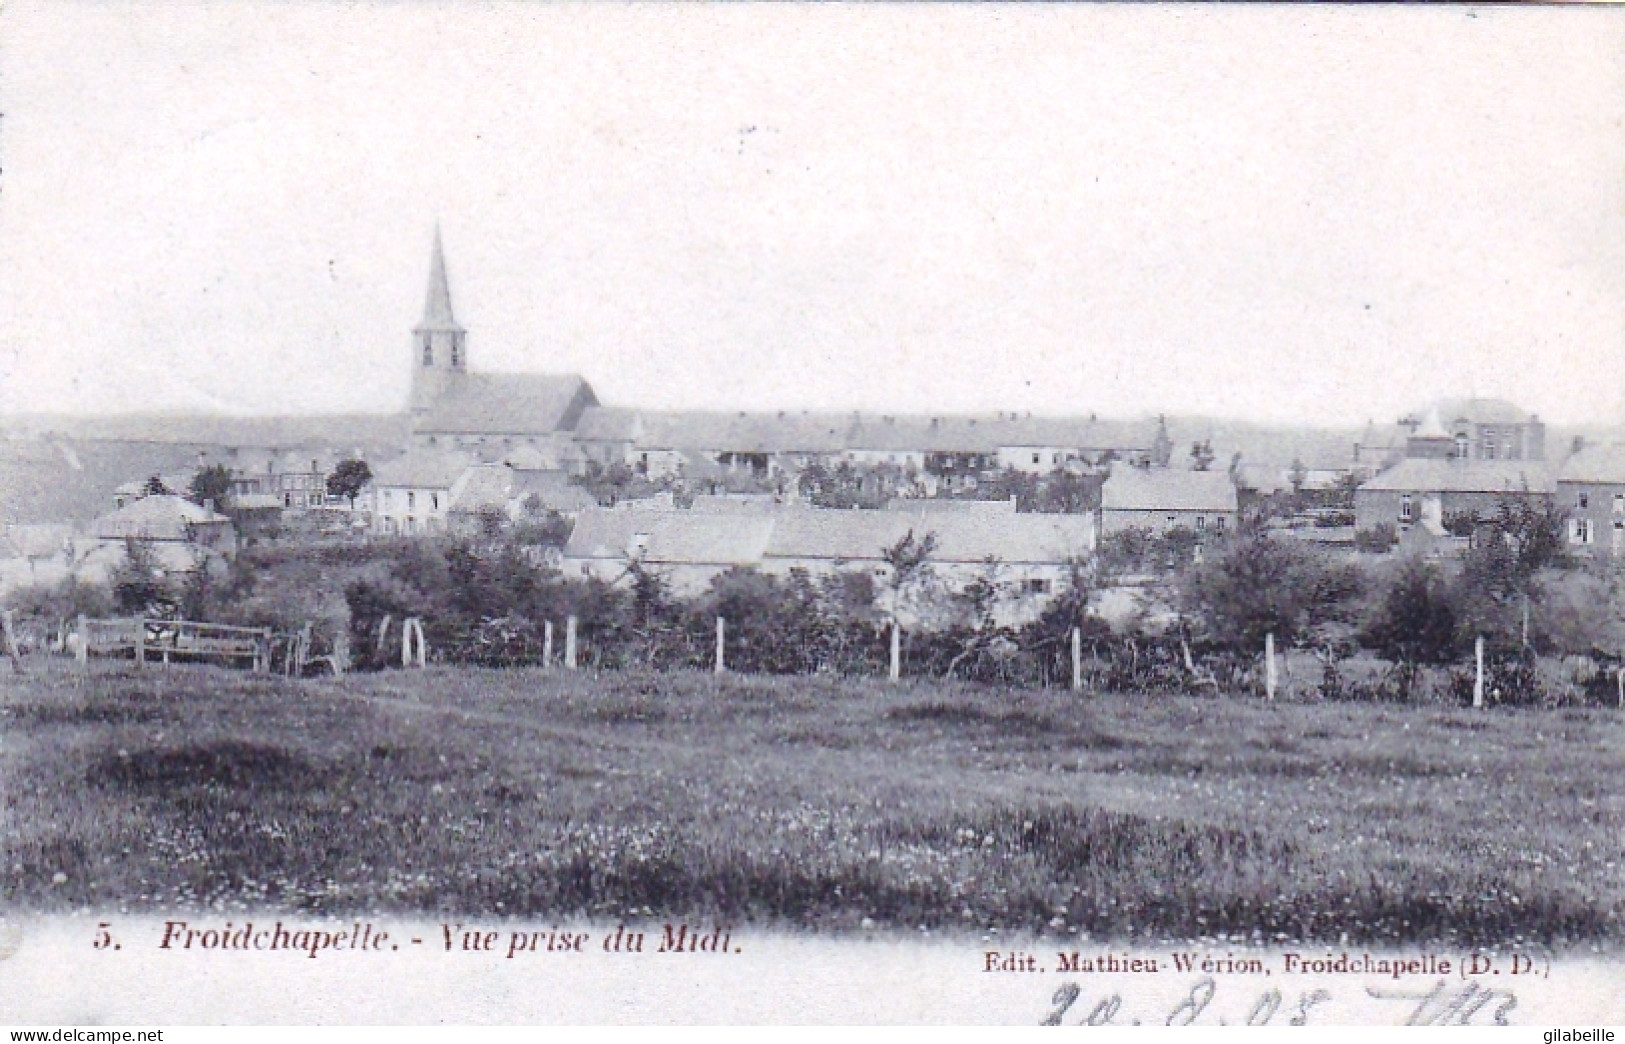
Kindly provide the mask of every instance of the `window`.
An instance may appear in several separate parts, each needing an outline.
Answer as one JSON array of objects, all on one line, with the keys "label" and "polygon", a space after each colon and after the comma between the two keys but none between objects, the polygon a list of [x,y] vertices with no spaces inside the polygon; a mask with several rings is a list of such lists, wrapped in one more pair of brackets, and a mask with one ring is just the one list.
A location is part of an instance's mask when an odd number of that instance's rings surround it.
[{"label": "window", "polygon": [[1613,513],[1618,514],[1625,514],[1625,494],[1617,493],[1613,497]]},{"label": "window", "polygon": [[1198,516],[1195,520],[1195,527],[1198,532],[1205,531],[1205,516]]},{"label": "window", "polygon": [[1215,532],[1222,534],[1225,530],[1225,518],[1221,516],[1215,520]]},{"label": "window", "polygon": [[1577,503],[1580,510],[1589,510],[1589,493],[1581,492],[1578,496]]},{"label": "window", "polygon": [[431,494],[432,509],[438,510],[440,506],[440,500],[438,492],[436,492]]},{"label": "window", "polygon": [[1414,519],[1413,501],[1411,495],[1402,495],[1400,500],[1399,515],[1400,521],[1408,523]]},{"label": "window", "polygon": [[1569,543],[1579,545],[1590,545],[1593,541],[1592,522],[1588,519],[1572,519],[1570,522]]},{"label": "window", "polygon": [[1033,465],[1037,465],[1040,464],[1040,453],[1034,452],[1031,456]]},{"label": "window", "polygon": [[422,366],[427,367],[432,367],[434,363],[432,341],[430,337],[426,335],[423,342]]},{"label": "window", "polygon": [[408,490],[407,495],[407,509],[409,512],[415,510],[415,491]]},{"label": "window", "polygon": [[1044,578],[1031,578],[1026,581],[1026,587],[1029,594],[1045,594],[1049,593],[1051,585],[1051,580]]}]

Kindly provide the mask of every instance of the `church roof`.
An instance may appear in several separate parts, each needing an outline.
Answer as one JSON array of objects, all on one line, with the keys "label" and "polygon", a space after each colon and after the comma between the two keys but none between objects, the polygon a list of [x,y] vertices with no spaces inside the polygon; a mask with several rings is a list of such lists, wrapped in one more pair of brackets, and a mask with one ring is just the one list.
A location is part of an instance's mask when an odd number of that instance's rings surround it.
[{"label": "church roof", "polygon": [[463,328],[458,325],[453,316],[440,232],[437,224],[433,243],[430,274],[423,318],[417,331],[444,331],[463,332]]},{"label": "church roof", "polygon": [[415,423],[419,433],[538,435],[573,429],[586,408],[598,403],[591,387],[578,375],[510,374],[467,373],[445,383],[429,410]]}]

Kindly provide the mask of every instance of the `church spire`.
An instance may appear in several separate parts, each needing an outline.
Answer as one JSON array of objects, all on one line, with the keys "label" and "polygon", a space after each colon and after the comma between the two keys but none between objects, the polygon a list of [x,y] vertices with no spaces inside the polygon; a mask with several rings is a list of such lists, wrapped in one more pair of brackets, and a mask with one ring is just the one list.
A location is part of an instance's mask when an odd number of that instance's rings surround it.
[{"label": "church spire", "polygon": [[440,229],[436,223],[431,260],[431,267],[423,318],[417,331],[453,332],[462,333],[463,329],[456,322],[453,315],[447,278]]},{"label": "church spire", "polygon": [[412,382],[411,407],[417,414],[429,410],[441,394],[457,386],[466,374],[466,332],[456,321],[453,315],[440,232],[437,222],[433,243],[429,281],[422,321],[413,331],[415,363]]}]

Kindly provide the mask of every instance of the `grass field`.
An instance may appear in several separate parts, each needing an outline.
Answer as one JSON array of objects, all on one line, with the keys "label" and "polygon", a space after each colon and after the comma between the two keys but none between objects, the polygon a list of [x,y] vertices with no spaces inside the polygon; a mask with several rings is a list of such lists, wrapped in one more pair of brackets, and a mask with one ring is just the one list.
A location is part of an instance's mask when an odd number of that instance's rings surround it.
[{"label": "grass field", "polygon": [[129,665],[95,664],[87,677],[35,660],[31,678],[0,680],[4,900],[31,909],[478,913],[557,918],[719,917],[764,925],[835,930],[867,927],[976,933],[1040,932],[1070,938],[1618,946],[1625,904],[1623,719],[1615,711],[1479,711],[1002,691],[970,686],[681,675],[580,675],[436,669],[294,683],[201,667],[132,671]]}]

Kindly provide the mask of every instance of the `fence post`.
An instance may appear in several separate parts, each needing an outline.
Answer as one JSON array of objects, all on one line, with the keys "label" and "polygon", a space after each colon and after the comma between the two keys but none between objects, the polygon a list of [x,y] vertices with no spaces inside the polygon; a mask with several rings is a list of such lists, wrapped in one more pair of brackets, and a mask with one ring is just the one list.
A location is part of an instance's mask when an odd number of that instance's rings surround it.
[{"label": "fence post", "polygon": [[725,662],[725,619],[719,615],[716,619],[716,640],[715,663],[715,673],[720,674],[724,673],[726,669]]},{"label": "fence post", "polygon": [[145,666],[145,616],[137,616],[136,621],[136,627],[134,645],[135,668],[139,669]]},{"label": "fence post", "polygon": [[1266,675],[1266,685],[1267,699],[1274,701],[1277,683],[1274,641],[1274,633],[1267,633],[1265,643]]},{"label": "fence post", "polygon": [[891,623],[889,673],[889,680],[894,683],[900,680],[901,655],[900,642],[900,627],[895,620]]},{"label": "fence post", "polygon": [[1081,691],[1082,687],[1081,629],[1082,628],[1074,627],[1071,634],[1071,655],[1072,677],[1072,688],[1074,692]]},{"label": "fence post", "polygon": [[577,669],[577,617],[571,614],[566,621],[565,652],[565,669],[573,671]]},{"label": "fence post", "polygon": [[553,654],[553,624],[551,620],[545,620],[543,627],[543,638],[542,665],[544,670],[551,669]]},{"label": "fence post", "polygon": [[76,622],[78,640],[75,655],[78,664],[82,667],[88,667],[88,651],[89,635],[86,614],[78,614]]},{"label": "fence post", "polygon": [[1482,708],[1484,704],[1484,640],[1482,636],[1478,636],[1475,640],[1475,680],[1473,694],[1473,707]]},{"label": "fence post", "polygon": [[272,628],[267,627],[262,630],[257,645],[256,670],[262,673],[269,674],[273,673],[272,656],[272,645],[274,632]]},{"label": "fence post", "polygon": [[412,622],[413,618],[405,617],[402,623],[402,668],[408,668],[412,667],[412,645],[413,639]]},{"label": "fence post", "polygon": [[[387,614],[379,621],[378,629],[376,633],[374,651],[374,662],[387,667],[388,659],[388,637],[392,619],[391,615]],[[268,652],[267,659],[267,670],[270,670],[270,660]]]},{"label": "fence post", "polygon": [[427,663],[427,648],[426,637],[421,623],[421,619],[413,617],[413,628],[416,638],[416,666],[420,669],[426,669]]},{"label": "fence post", "polygon": [[1618,701],[1620,709],[1625,710],[1625,666],[1623,666],[1616,671],[1616,676],[1618,688]]},{"label": "fence post", "polygon": [[6,651],[11,661],[14,674],[27,674],[26,669],[23,665],[13,626],[13,613],[10,609],[0,612],[0,628],[3,628]]}]

